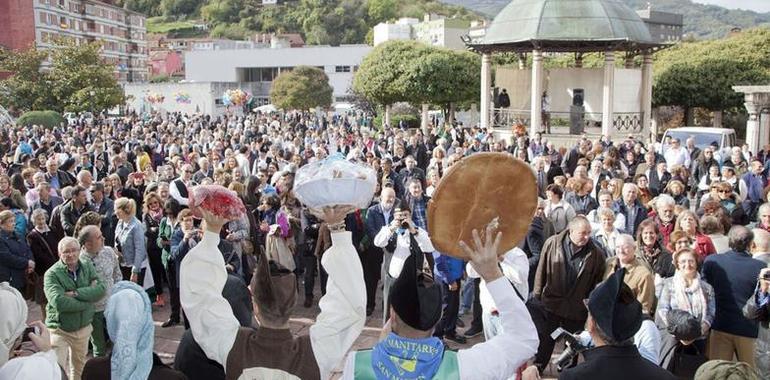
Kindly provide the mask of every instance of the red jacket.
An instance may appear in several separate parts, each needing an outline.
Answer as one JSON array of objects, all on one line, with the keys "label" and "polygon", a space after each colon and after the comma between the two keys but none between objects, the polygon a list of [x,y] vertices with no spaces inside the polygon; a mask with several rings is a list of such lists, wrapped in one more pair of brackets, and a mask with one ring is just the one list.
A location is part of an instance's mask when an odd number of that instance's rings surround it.
[{"label": "red jacket", "polygon": [[696,246],[695,250],[701,257],[702,261],[706,259],[706,257],[717,252],[711,240],[708,236],[700,233],[696,234]]}]

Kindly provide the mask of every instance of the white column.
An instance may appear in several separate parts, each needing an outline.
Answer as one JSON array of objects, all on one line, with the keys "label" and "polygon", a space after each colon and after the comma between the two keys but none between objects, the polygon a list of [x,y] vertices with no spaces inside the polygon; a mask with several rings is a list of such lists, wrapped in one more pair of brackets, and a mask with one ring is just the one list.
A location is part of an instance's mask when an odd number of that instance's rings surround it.
[{"label": "white column", "polygon": [[529,132],[530,138],[535,138],[537,132],[541,131],[542,117],[542,103],[541,101],[543,89],[543,58],[541,50],[533,50],[532,54],[533,62],[531,70],[532,74],[531,81],[531,94],[530,117],[530,125]]},{"label": "white column", "polygon": [[614,65],[615,61],[614,52],[609,51],[605,52],[604,75],[603,89],[602,116],[602,135],[611,136],[613,129],[613,113],[614,91]]},{"label": "white column", "polygon": [[482,54],[481,71],[480,106],[480,119],[479,124],[480,128],[491,128],[490,118],[492,110],[491,91],[491,56],[486,53]]},{"label": "white column", "polygon": [[[765,112],[759,114],[760,129],[759,142],[759,147],[762,148],[766,145],[770,144],[770,109]],[[753,152],[757,154],[757,151]]]},{"label": "white column", "polygon": [[744,104],[748,112],[748,118],[746,126],[746,141],[750,151],[755,153],[759,151],[761,147],[760,144],[760,116],[758,106],[753,102],[748,99],[753,95],[747,94],[746,96],[747,100]]},{"label": "white column", "polygon": [[640,109],[642,113],[642,131],[645,136],[651,135],[657,137],[657,130],[653,130],[652,116],[652,86],[653,82],[652,73],[652,54],[649,52],[645,52],[643,56],[642,71],[642,89]]}]

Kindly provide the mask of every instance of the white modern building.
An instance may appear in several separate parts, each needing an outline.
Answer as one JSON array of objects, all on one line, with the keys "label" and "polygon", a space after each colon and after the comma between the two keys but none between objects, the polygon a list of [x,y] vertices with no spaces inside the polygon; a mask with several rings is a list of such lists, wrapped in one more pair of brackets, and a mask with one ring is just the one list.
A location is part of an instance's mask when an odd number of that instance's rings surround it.
[{"label": "white modern building", "polygon": [[238,50],[193,51],[185,53],[185,79],[189,82],[235,82],[241,84],[241,88],[250,92],[256,97],[267,100],[273,80],[283,71],[302,65],[313,66],[323,69],[329,78],[329,82],[332,87],[335,101],[341,101],[348,96],[348,90],[352,84],[353,77],[364,57],[372,50],[370,45],[342,45],[337,47],[327,46],[309,46],[301,48],[274,48]]},{"label": "white modern building", "polygon": [[[202,112],[217,115],[233,110],[232,106],[228,111],[221,99],[226,90],[238,88],[248,92],[255,98],[254,105],[270,104],[269,95],[273,80],[283,72],[298,66],[311,66],[323,69],[329,78],[329,84],[333,87],[334,102],[345,102],[349,96],[348,91],[352,84],[354,75],[365,56],[371,51],[372,47],[367,45],[343,45],[335,47],[327,46],[318,46],[246,49],[200,50],[185,52],[185,80],[179,83],[169,84],[148,84],[125,86],[125,92],[132,97],[128,104],[130,108],[140,110],[150,107],[157,110],[172,112]],[[146,102],[148,95],[163,95],[166,99],[161,103],[150,104]],[[179,94],[183,94],[190,99],[184,102],[176,102]]]},{"label": "white modern building", "polygon": [[375,26],[373,30],[373,41],[375,46],[381,43],[392,40],[414,40],[422,42],[428,45],[460,50],[466,50],[462,37],[468,34],[471,26],[470,22],[463,20],[446,18],[432,14],[425,14],[423,21],[413,18],[402,18],[394,23],[381,23]]}]

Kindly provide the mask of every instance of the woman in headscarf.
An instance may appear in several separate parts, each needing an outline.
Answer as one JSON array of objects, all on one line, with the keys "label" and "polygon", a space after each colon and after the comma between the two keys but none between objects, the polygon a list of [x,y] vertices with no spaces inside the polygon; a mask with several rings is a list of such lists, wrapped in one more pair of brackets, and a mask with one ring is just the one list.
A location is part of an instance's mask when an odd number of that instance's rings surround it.
[{"label": "woman in headscarf", "polygon": [[57,362],[57,358],[50,344],[50,334],[44,323],[37,321],[29,325],[37,329],[37,333],[29,333],[29,338],[38,352],[31,355],[25,350],[21,350],[22,335],[27,327],[26,321],[28,316],[28,309],[25,301],[20,293],[6,282],[0,282],[0,305],[3,305],[3,311],[0,315],[0,379],[27,380],[58,380],[62,378],[63,372]]},{"label": "woman in headscarf", "polygon": [[137,284],[126,281],[121,281],[114,285],[104,313],[109,336],[113,343],[112,355],[90,359],[85,365],[82,376],[82,380],[101,380],[105,379],[120,380],[164,380],[187,379],[183,374],[164,365],[158,356],[153,352],[154,336],[154,325],[152,315],[152,306],[146,292]]}]

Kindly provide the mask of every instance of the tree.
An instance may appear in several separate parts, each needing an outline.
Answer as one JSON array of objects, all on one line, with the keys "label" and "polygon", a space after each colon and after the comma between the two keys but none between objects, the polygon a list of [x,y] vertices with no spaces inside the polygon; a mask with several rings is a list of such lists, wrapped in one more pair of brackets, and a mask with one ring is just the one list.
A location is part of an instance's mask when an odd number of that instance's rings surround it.
[{"label": "tree", "polygon": [[59,108],[54,109],[74,112],[92,111],[98,112],[118,106],[125,102],[124,94],[114,75],[114,66],[105,64],[100,56],[101,43],[96,42],[78,45],[69,43],[63,44],[51,52],[51,70],[49,74],[51,85],[51,91],[59,103]]},{"label": "tree", "polygon": [[377,46],[364,58],[358,70],[355,74],[353,82],[353,90],[373,102],[387,106],[400,101],[411,101],[415,98],[408,93],[410,87],[408,75],[411,68],[411,63],[430,52],[428,46],[414,41],[388,41]]},{"label": "tree", "polygon": [[367,14],[371,24],[377,25],[376,24],[396,18],[397,14],[397,8],[395,0],[367,0]]},{"label": "tree", "polygon": [[319,107],[326,108],[330,106],[332,101],[332,88],[329,84],[329,78],[322,70],[315,67],[303,66],[297,66],[293,70],[286,72],[282,72],[273,82],[270,93],[270,97],[274,105],[279,108],[286,109],[306,110]]},{"label": "tree", "polygon": [[480,97],[480,76],[481,64],[479,55],[464,51],[457,51],[441,48],[430,48],[429,52],[412,61],[406,74],[407,93],[411,97],[410,101],[415,104],[428,103],[444,107],[445,113],[450,114],[454,103],[472,101]]},{"label": "tree", "polygon": [[47,75],[39,70],[47,57],[47,52],[34,49],[28,49],[23,51],[0,50],[0,72],[4,71],[12,73],[10,77],[0,82],[0,104],[20,110],[47,109],[55,106],[56,100],[51,93]]},{"label": "tree", "polygon": [[743,96],[732,90],[732,86],[746,84],[763,84],[770,81],[770,29],[765,28],[747,31],[722,40],[682,43],[672,48],[657,54],[654,69],[653,104],[657,106],[679,106],[684,108],[689,119],[693,108],[702,107],[717,113],[742,106]]},{"label": "tree", "polygon": [[195,14],[203,2],[200,0],[161,0],[160,7],[162,8],[164,16],[172,16],[176,17],[184,15],[191,15]]},{"label": "tree", "polygon": [[[0,82],[0,102],[9,104],[21,111],[48,109],[60,112],[102,111],[125,103],[122,89],[115,78],[113,66],[105,64],[99,56],[101,45],[97,42],[78,45],[58,40],[56,49],[49,51],[38,51],[33,48],[26,51],[16,52],[6,52],[0,63],[0,70],[14,73],[11,77]],[[43,70],[43,63],[47,57],[50,61],[50,68]]]}]

